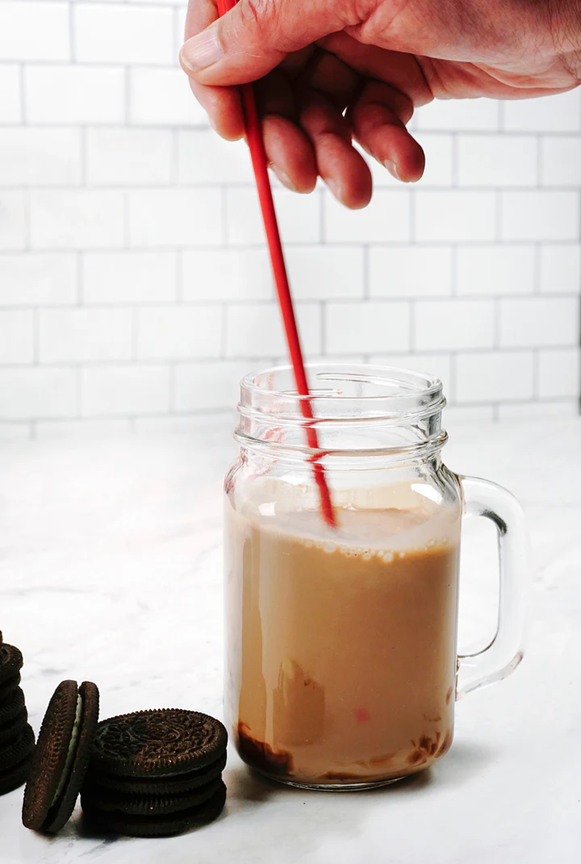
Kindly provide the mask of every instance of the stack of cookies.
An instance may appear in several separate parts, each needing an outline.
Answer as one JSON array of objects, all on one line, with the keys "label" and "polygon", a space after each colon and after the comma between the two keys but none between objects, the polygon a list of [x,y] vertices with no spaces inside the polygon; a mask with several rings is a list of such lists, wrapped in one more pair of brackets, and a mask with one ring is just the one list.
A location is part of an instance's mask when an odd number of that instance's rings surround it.
[{"label": "stack of cookies", "polygon": [[[58,833],[72,815],[79,791],[85,818],[105,832],[146,837],[169,836],[211,821],[221,813],[227,796],[222,774],[226,761],[227,732],[221,722],[203,713],[177,709],[140,711],[99,721],[99,691],[94,683],[69,680],[60,683],[52,697],[44,717],[32,761],[27,750],[26,764],[30,763],[21,819],[26,827],[49,834]],[[21,739],[32,749],[35,738],[30,730],[30,738]]]},{"label": "stack of cookies", "polygon": [[173,835],[210,821],[219,815],[225,803],[226,789],[221,776],[226,763],[227,732],[221,722],[203,713],[177,709],[138,711],[108,719],[98,723],[88,770],[81,793],[82,807],[86,818],[104,830],[121,834],[149,837]]},{"label": "stack of cookies", "polygon": [[20,670],[23,664],[23,657],[18,648],[3,642],[0,632],[0,795],[10,792],[23,784],[28,776],[31,755],[34,747],[34,733],[28,722],[28,718],[23,691],[20,687]]}]

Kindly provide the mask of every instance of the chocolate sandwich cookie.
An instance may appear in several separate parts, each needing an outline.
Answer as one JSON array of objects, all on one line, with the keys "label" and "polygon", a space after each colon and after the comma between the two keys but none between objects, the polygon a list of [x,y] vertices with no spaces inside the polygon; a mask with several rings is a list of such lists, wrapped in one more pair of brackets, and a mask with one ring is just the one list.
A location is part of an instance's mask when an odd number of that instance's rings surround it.
[{"label": "chocolate sandwich cookie", "polygon": [[5,770],[0,770],[0,796],[8,793],[22,786],[26,780],[30,769],[30,756],[20,762]]},{"label": "chocolate sandwich cookie", "polygon": [[9,741],[0,746],[0,772],[8,771],[19,763],[29,758],[34,748],[34,734],[32,729],[27,723],[22,731]]},{"label": "chocolate sandwich cookie", "polygon": [[17,675],[23,664],[23,658],[19,649],[7,643],[2,642],[0,645],[0,685]]},{"label": "chocolate sandwich cookie", "polygon": [[25,707],[24,694],[20,688],[16,688],[13,692],[8,695],[5,700],[0,702],[0,727],[14,718]]},{"label": "chocolate sandwich cookie", "polygon": [[120,813],[139,816],[160,816],[187,810],[204,804],[222,789],[222,779],[217,779],[198,789],[177,795],[150,794],[146,795],[138,795],[122,792],[113,792],[109,790],[100,790],[96,787],[84,786],[81,795],[83,809],[96,810],[107,813]]},{"label": "chocolate sandwich cookie", "polygon": [[103,829],[114,833],[140,837],[158,837],[175,835],[210,822],[219,816],[224,806],[226,798],[226,787],[220,780],[218,788],[211,797],[204,802],[176,812],[167,812],[160,815],[132,815],[115,810],[108,811],[94,807],[83,798],[83,812],[91,822],[99,826]]},{"label": "chocolate sandwich cookie", "polygon": [[20,650],[14,646],[4,642],[0,632],[0,796],[19,787],[25,782],[30,764],[30,759],[34,746],[34,733],[29,725],[23,692],[20,688],[20,670],[23,664],[23,659]]},{"label": "chocolate sandwich cookie", "polygon": [[224,805],[227,791],[220,776],[226,763],[227,733],[222,723],[206,714],[182,709],[168,709],[136,712],[104,720],[98,726],[88,773],[82,794],[82,807],[87,817],[109,831],[138,836],[169,836],[210,821],[218,816]]},{"label": "chocolate sandwich cookie", "polygon": [[205,767],[220,758],[226,750],[227,731],[221,722],[203,713],[178,709],[159,709],[147,711],[140,711],[107,719],[98,724],[90,765],[90,771],[137,778],[161,777],[189,772]]},{"label": "chocolate sandwich cookie", "polygon": [[90,756],[92,743],[98,721],[99,693],[96,685],[90,682],[83,682],[78,688],[76,682],[68,680],[61,683],[55,691],[45,714],[32,760],[24,797],[22,819],[25,826],[31,829],[54,833],[58,832],[70,818],[85,775]]},{"label": "chocolate sandwich cookie", "polygon": [[0,749],[19,736],[25,729],[28,724],[28,716],[26,708],[24,706],[19,713],[6,723],[0,726]]},{"label": "chocolate sandwich cookie", "polygon": [[34,734],[32,728],[25,722],[24,726],[10,739],[0,744],[0,796],[8,793],[20,787],[26,780],[30,766],[30,758],[34,748]]},{"label": "chocolate sandwich cookie", "polygon": [[174,796],[195,790],[212,782],[220,777],[228,759],[225,751],[217,760],[199,769],[178,774],[146,778],[141,778],[103,773],[90,768],[85,780],[83,789],[96,788],[102,795],[106,795],[108,791],[125,793],[131,795],[160,796],[158,795]]},{"label": "chocolate sandwich cookie", "polygon": [[0,704],[3,704],[18,688],[21,682],[20,672],[8,678],[4,681],[0,683]]}]

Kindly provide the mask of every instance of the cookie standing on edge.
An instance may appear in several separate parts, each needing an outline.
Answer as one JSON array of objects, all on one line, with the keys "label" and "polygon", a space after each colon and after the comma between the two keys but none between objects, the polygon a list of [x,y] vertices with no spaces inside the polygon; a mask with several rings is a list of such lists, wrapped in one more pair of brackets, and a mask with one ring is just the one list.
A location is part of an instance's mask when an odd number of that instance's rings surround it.
[{"label": "cookie standing on edge", "polygon": [[68,680],[62,682],[55,691],[45,714],[32,760],[29,778],[25,790],[22,815],[23,824],[30,829],[54,833],[60,830],[71,816],[86,773],[98,720],[99,694],[96,684],[84,681],[79,688],[76,682]]},{"label": "cookie standing on edge", "polygon": [[226,797],[226,789],[220,777],[226,760],[227,733],[222,723],[209,715],[187,710],[169,709],[136,712],[102,721],[98,727],[89,769],[81,798],[83,810],[88,818],[104,828],[117,833],[139,836],[168,836],[211,821],[222,812]]}]

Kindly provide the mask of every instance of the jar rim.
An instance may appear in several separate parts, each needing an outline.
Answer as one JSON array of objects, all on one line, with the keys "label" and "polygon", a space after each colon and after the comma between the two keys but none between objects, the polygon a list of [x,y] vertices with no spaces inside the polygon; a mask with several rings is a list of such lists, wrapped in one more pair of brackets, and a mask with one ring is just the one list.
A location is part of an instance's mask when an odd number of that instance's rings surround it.
[{"label": "jar rim", "polygon": [[303,397],[297,393],[291,365],[274,366],[262,371],[248,373],[241,381],[239,411],[273,415],[291,421],[295,418],[304,422],[300,404],[309,401],[316,419],[328,421],[378,419],[400,421],[416,416],[426,417],[441,411],[446,403],[441,380],[430,374],[392,366],[323,362],[305,364],[311,395]]},{"label": "jar rim", "polygon": [[[390,366],[325,362],[307,365],[306,369],[311,389],[309,397],[297,394],[292,367],[280,366],[247,375],[242,379],[235,437],[243,447],[281,458],[322,459],[327,465],[332,458],[347,467],[362,456],[373,456],[375,465],[379,456],[391,462],[425,458],[441,449],[448,436],[441,426],[441,413],[446,403],[441,381],[432,375]],[[305,436],[305,425],[317,429],[319,448],[311,449]],[[310,400],[312,418],[305,419],[304,400]]]}]

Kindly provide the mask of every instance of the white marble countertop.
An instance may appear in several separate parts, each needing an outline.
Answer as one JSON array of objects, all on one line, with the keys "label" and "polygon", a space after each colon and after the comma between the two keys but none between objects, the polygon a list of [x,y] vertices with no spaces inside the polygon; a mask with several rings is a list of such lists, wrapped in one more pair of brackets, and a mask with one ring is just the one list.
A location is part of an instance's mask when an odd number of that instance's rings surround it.
[{"label": "white marble countertop", "polygon": [[[106,839],[88,834],[78,810],[60,836],[49,840],[24,829],[20,821],[22,789],[0,798],[0,863],[4,864],[90,862],[125,864],[349,864],[566,864],[581,861],[581,420],[556,420],[454,428],[445,456],[451,469],[487,477],[508,487],[521,499],[530,521],[536,570],[532,595],[528,644],[524,662],[510,679],[467,697],[458,704],[454,746],[437,768],[388,789],[350,794],[311,793],[275,786],[251,776],[231,749],[227,771],[228,803],[220,820],[196,832],[165,840]],[[101,690],[101,717],[154,706],[189,707],[221,716],[222,664],[221,570],[221,478],[233,450],[226,423],[183,435],[141,436],[112,441],[62,440],[3,444],[0,456],[0,629],[24,652],[23,684],[35,732],[54,687],[64,678],[95,680]],[[494,550],[479,520],[468,526],[465,538],[461,644],[483,642],[493,622]]]}]

